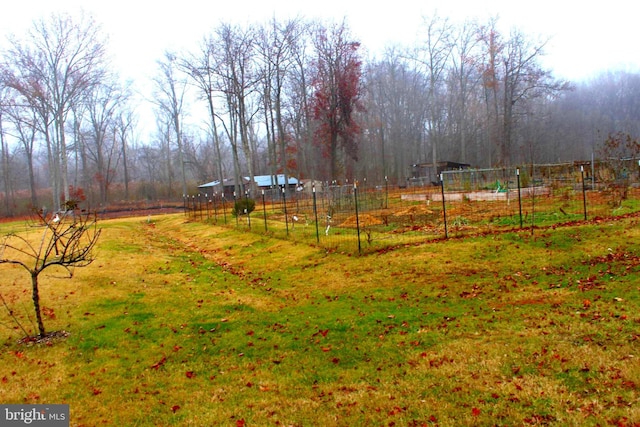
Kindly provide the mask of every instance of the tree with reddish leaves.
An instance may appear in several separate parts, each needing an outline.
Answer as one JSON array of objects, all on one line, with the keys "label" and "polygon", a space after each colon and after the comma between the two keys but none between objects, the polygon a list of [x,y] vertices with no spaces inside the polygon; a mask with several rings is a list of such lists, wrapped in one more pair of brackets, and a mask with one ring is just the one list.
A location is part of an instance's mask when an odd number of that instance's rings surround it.
[{"label": "tree with reddish leaves", "polygon": [[316,28],[313,41],[317,56],[313,81],[314,94],[311,105],[314,120],[316,125],[315,136],[315,143],[325,157],[329,159],[329,175],[322,178],[337,179],[346,175],[346,161],[358,159],[358,146],[357,135],[361,133],[361,129],[355,118],[356,112],[363,110],[361,99],[361,67],[362,63],[358,50],[360,46],[359,42],[351,40],[348,28],[343,23],[329,28],[320,25]]}]

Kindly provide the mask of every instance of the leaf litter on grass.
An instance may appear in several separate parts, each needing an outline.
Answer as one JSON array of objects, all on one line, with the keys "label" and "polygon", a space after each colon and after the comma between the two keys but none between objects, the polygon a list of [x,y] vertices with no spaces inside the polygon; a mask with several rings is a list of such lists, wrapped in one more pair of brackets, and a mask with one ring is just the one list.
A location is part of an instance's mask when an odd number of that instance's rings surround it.
[{"label": "leaf litter on grass", "polygon": [[[113,223],[105,234],[104,259],[85,273],[75,295],[77,305],[66,312],[55,310],[57,320],[69,325],[71,336],[48,351],[38,346],[23,348],[7,342],[1,357],[15,366],[6,382],[28,377],[29,389],[2,388],[2,401],[64,401],[72,403],[72,416],[86,425],[125,421],[98,408],[120,403],[131,421],[140,424],[221,424],[354,425],[395,423],[399,425],[540,424],[631,424],[638,421],[639,368],[636,363],[639,288],[634,283],[639,274],[633,259],[639,248],[632,243],[637,231],[603,234],[584,232],[579,245],[566,238],[568,230],[552,230],[534,239],[517,234],[488,236],[402,248],[363,257],[319,253],[312,248],[192,223],[178,216],[158,218],[152,229],[140,222]],[[128,276],[119,268],[116,240],[124,228],[132,241],[143,240],[148,253],[133,255]],[[55,376],[55,387],[40,385],[41,378],[29,374],[36,353],[68,374]],[[95,286],[91,275],[104,278]],[[612,246],[614,255],[609,257],[605,249]]]}]

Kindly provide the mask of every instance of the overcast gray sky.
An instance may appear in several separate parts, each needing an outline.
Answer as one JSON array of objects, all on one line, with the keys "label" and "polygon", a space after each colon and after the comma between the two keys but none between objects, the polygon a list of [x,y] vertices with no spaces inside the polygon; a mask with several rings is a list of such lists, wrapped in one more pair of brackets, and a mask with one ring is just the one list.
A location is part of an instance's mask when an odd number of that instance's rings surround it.
[{"label": "overcast gray sky", "polygon": [[394,42],[409,44],[414,41],[422,17],[436,13],[460,21],[470,17],[483,21],[497,14],[505,31],[514,25],[530,36],[552,37],[543,63],[553,70],[556,77],[577,80],[590,77],[602,70],[628,68],[636,71],[640,69],[640,50],[638,46],[637,23],[640,7],[627,0],[610,0],[606,2],[573,2],[562,0],[539,0],[535,2],[519,2],[511,0],[426,0],[422,1],[396,0],[380,3],[370,3],[348,0],[297,1],[279,0],[209,0],[155,1],[119,0],[105,1],[83,0],[23,0],[4,5],[0,18],[0,35],[11,33],[22,34],[34,21],[55,11],[76,12],[83,9],[103,25],[103,29],[110,37],[109,45],[123,76],[137,78],[147,76],[154,71],[155,63],[165,48],[188,48],[196,43],[220,21],[244,24],[266,21],[274,16],[280,19],[298,15],[306,17],[339,20],[346,19],[354,34],[370,52],[380,51],[387,43]]}]

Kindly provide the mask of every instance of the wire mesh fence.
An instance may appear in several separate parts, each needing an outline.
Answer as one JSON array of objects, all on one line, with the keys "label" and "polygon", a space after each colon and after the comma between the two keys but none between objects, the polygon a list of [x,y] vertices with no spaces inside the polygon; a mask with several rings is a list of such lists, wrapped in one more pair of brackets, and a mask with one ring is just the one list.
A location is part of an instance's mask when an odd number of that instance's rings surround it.
[{"label": "wire mesh fence", "polygon": [[607,177],[607,167],[588,164],[563,164],[559,165],[529,165],[521,168],[471,169],[441,172],[439,185],[421,183],[399,187],[385,182],[379,185],[368,185],[366,180],[347,185],[320,184],[291,191],[275,188],[259,190],[259,194],[244,193],[243,197],[226,198],[222,195],[195,194],[184,198],[185,213],[191,220],[200,220],[279,238],[315,245],[329,251],[367,253],[386,249],[392,246],[426,242],[438,239],[512,230],[529,230],[533,233],[542,227],[570,224],[589,219],[619,216],[640,211],[640,164],[613,178]]}]

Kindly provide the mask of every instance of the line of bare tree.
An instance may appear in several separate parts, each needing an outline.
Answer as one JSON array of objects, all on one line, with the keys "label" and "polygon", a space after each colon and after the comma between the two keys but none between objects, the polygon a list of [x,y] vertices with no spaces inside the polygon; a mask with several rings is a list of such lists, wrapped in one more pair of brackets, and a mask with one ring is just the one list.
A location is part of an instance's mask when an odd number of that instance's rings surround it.
[{"label": "line of bare tree", "polygon": [[[448,160],[483,167],[589,159],[613,132],[640,135],[640,73],[621,71],[596,76],[590,81],[573,83],[557,79],[541,64],[547,42],[513,29],[505,33],[497,21],[454,23],[441,16],[425,18],[413,46],[391,46],[374,56],[351,32],[346,21],[326,23],[299,18],[248,26],[218,23],[187,51],[167,52],[157,61],[157,72],[150,81],[152,89],[141,102],[134,87],[145,82],[122,82],[109,62],[107,39],[97,23],[87,16],[54,15],[37,21],[25,35],[8,38],[0,58],[0,190],[3,212],[10,215],[28,207],[48,206],[58,211],[85,198],[94,209],[119,201],[174,198],[196,191],[196,184],[214,180],[232,180],[240,192],[243,177],[280,174],[318,181],[366,179],[372,182],[404,183],[411,164]],[[137,108],[152,104],[155,118],[154,132],[143,136]]]}]

